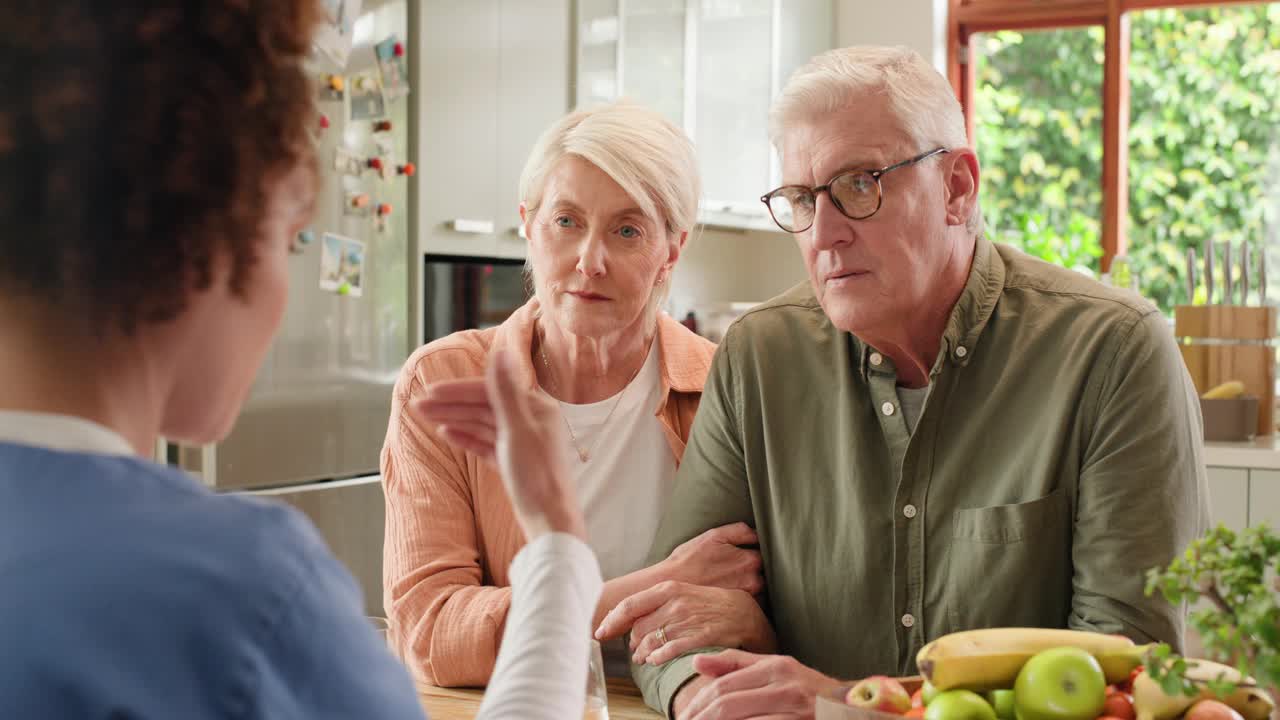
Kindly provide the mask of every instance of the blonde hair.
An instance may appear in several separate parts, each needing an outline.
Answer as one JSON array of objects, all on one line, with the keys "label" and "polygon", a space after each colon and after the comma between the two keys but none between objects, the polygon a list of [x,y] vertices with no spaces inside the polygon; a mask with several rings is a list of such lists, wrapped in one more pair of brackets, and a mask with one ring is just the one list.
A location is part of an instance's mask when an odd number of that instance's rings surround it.
[{"label": "blonde hair", "polygon": [[581,157],[607,174],[636,202],[643,213],[670,233],[692,231],[696,223],[701,189],[699,170],[692,143],[683,131],[657,112],[630,102],[623,101],[570,113],[550,127],[535,145],[520,177],[519,196],[530,214],[536,213],[542,199],[546,176],[560,159],[569,155]]},{"label": "blonde hair", "polygon": [[[603,171],[623,189],[645,215],[669,233],[693,232],[696,224],[701,190],[700,174],[692,142],[682,130],[656,111],[628,101],[619,101],[589,109],[580,109],[570,113],[551,126],[537,141],[522,172],[519,185],[519,197],[530,215],[536,214],[542,199],[546,177],[559,160],[570,155],[581,157]],[[647,303],[646,332],[652,331],[659,307],[666,301],[672,284],[669,278],[653,290]],[[525,265],[527,282],[533,287],[532,254]]]},{"label": "blonde hair", "polygon": [[[820,115],[854,108],[869,97],[882,96],[902,129],[920,152],[940,146],[951,148],[968,146],[964,114],[948,81],[915,51],[903,46],[855,46],[829,51],[815,57],[793,74],[770,110],[769,130],[771,142],[781,150],[781,139],[788,129]],[[980,206],[976,204],[965,225],[974,235],[982,232],[982,218]]]}]

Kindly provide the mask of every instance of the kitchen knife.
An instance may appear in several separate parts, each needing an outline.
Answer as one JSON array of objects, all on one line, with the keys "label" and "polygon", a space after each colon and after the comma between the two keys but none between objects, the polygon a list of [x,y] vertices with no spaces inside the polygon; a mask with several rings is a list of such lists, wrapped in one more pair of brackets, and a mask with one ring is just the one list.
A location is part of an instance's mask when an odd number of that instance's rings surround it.
[{"label": "kitchen knife", "polygon": [[1267,303],[1267,288],[1266,257],[1267,247],[1265,246],[1260,250],[1258,266],[1259,276],[1258,288],[1259,298],[1259,305],[1264,307]]},{"label": "kitchen knife", "polygon": [[1224,283],[1224,291],[1223,304],[1228,305],[1234,305],[1233,284],[1233,260],[1232,243],[1229,239],[1225,244],[1223,261]]},{"label": "kitchen knife", "polygon": [[1251,250],[1247,242],[1242,243],[1240,263],[1241,273],[1241,283],[1240,305],[1248,305],[1248,301],[1250,278],[1250,260]]},{"label": "kitchen knife", "polygon": [[1214,296],[1214,258],[1215,252],[1213,240],[1206,240],[1205,249],[1205,272],[1206,294],[1206,305],[1213,305]]},{"label": "kitchen knife", "polygon": [[1186,249],[1186,276],[1188,289],[1187,300],[1187,304],[1191,305],[1195,304],[1195,293],[1197,285],[1196,271],[1197,271],[1195,249],[1190,247]]}]

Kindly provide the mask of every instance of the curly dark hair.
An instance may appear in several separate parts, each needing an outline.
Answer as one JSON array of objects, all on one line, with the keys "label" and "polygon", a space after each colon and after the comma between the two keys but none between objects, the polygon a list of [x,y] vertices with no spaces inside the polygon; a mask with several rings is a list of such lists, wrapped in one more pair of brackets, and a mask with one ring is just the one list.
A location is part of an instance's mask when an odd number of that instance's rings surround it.
[{"label": "curly dark hair", "polygon": [[267,202],[265,184],[301,165],[316,170],[311,130],[317,116],[304,64],[320,12],[315,0],[3,0],[0,4],[0,186],[0,292],[93,314],[93,319],[131,332],[140,323],[161,322],[179,315],[191,293],[210,286],[212,260],[225,252],[232,262],[231,289],[240,294],[255,261],[260,225]]}]

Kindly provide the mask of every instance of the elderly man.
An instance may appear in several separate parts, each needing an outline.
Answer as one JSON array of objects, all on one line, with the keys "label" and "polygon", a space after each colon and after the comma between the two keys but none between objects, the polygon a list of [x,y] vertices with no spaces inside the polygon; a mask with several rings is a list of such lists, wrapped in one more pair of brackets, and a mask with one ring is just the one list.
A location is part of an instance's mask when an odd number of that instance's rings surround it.
[{"label": "elderly man", "polygon": [[[967,142],[962,112],[945,80],[914,52],[899,48],[850,48],[821,55],[795,74],[772,110],[770,133],[782,159],[784,185],[763,197],[779,227],[795,235],[810,281],[748,312],[731,328],[717,352],[670,505],[650,557],[657,560],[705,530],[741,520],[757,529],[767,585],[766,601],[776,639],[760,629],[764,612],[725,591],[669,583],[632,598],[606,619],[602,634],[633,625],[638,682],[652,705],[680,718],[813,717],[815,695],[833,688],[839,678],[915,672],[914,656],[927,641],[952,631],[991,626],[1069,627],[1181,643],[1182,610],[1144,594],[1144,571],[1168,562],[1206,526],[1207,502],[1197,397],[1163,316],[1143,299],[987,241],[981,231],[978,160]],[[710,652],[715,644],[781,653]]]}]

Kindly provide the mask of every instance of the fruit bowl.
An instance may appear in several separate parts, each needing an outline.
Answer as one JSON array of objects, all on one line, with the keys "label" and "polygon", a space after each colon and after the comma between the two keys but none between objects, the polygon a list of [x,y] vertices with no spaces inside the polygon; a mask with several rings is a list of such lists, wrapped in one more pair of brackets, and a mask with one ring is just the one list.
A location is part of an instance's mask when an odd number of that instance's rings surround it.
[{"label": "fruit bowl", "polygon": [[[818,695],[815,711],[815,720],[903,720],[903,716],[854,706],[847,705],[844,700],[848,692],[852,688],[852,684],[844,685],[828,695]],[[918,676],[897,679],[909,693],[915,693],[922,685],[923,679]]]}]

